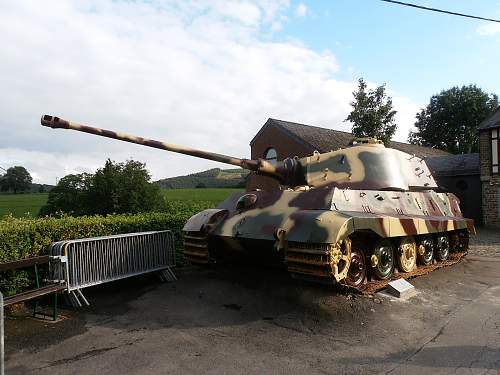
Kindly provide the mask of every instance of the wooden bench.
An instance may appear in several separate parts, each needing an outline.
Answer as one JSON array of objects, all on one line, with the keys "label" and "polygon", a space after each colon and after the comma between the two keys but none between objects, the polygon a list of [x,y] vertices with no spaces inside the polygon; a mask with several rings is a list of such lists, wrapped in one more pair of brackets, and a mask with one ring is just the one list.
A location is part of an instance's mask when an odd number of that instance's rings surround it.
[{"label": "wooden bench", "polygon": [[[50,294],[54,294],[53,314],[52,315],[53,320],[57,320],[58,311],[57,304],[57,297],[59,292],[66,289],[66,285],[62,283],[57,283],[40,286],[40,282],[38,266],[50,263],[52,259],[49,255],[29,258],[23,260],[10,262],[0,263],[0,272],[4,272],[19,269],[34,267],[35,273],[35,282],[36,288],[31,290],[25,291],[12,296],[4,297],[4,306],[8,306],[14,304],[31,300]],[[38,311],[38,302],[35,302],[33,313],[33,316],[41,315],[46,316],[48,315]]]}]

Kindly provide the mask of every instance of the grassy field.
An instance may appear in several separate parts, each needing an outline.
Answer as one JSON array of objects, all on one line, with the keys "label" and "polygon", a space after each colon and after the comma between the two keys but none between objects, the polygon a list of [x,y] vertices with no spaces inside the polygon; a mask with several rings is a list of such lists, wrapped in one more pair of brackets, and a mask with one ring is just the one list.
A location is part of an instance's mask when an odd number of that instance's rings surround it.
[{"label": "grassy field", "polygon": [[[10,213],[16,217],[28,216],[35,217],[38,213],[40,208],[47,202],[48,193],[30,193],[28,194],[0,194],[0,217]],[[210,202],[216,204],[224,200],[231,194],[237,191],[241,191],[241,189],[220,189],[215,188],[211,189],[179,189],[163,190],[164,194],[168,201],[191,201],[195,202],[199,201]]]},{"label": "grassy field", "polygon": [[0,217],[10,213],[16,217],[28,216],[35,217],[38,213],[39,209],[47,202],[48,193],[27,193],[25,194],[0,194]]},{"label": "grassy field", "polygon": [[180,201],[209,201],[213,203],[218,203],[224,200],[230,195],[235,192],[241,191],[244,189],[218,188],[207,188],[199,189],[193,188],[195,189],[175,189],[163,190],[164,193],[167,200]]}]

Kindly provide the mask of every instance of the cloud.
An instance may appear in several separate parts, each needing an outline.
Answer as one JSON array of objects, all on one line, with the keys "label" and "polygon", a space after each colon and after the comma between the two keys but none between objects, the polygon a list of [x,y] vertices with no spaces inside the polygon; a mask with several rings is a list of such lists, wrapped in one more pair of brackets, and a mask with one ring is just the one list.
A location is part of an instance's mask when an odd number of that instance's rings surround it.
[{"label": "cloud", "polygon": [[486,23],[476,29],[477,33],[480,35],[485,36],[489,36],[494,35],[498,33],[500,33],[500,24],[498,23]]},{"label": "cloud", "polygon": [[308,11],[308,9],[305,4],[301,3],[296,7],[295,14],[298,17],[303,17],[307,15]]},{"label": "cloud", "polygon": [[304,3],[300,3],[299,6],[298,4],[296,9],[295,7],[295,16],[300,17],[305,17],[307,14],[308,10]]},{"label": "cloud", "polygon": [[51,1],[37,2],[21,1],[0,3],[3,20],[0,24],[2,87],[0,94],[0,166],[25,165],[38,182],[54,183],[56,178],[70,173],[94,170],[108,158],[121,161],[131,158],[146,162],[155,179],[178,175],[225,165],[71,131],[44,129],[39,124],[39,117],[45,113],[96,126],[235,156],[248,157],[250,153],[249,142],[269,116],[343,130],[350,130],[349,124],[343,122],[350,109],[349,104],[356,83],[335,79],[340,67],[331,51],[314,51],[297,41],[276,42],[271,36],[276,22],[285,22],[291,10],[288,1],[170,1]]},{"label": "cloud", "polygon": [[415,130],[414,126],[416,119],[416,115],[423,106],[419,105],[407,98],[393,93],[388,93],[393,96],[393,105],[397,113],[395,117],[396,123],[399,124],[393,139],[398,141],[407,142],[408,136],[410,130]]},{"label": "cloud", "polygon": [[289,20],[288,16],[284,15],[283,15],[278,18],[271,23],[271,31],[274,32],[278,32],[282,30],[283,29],[283,25]]}]

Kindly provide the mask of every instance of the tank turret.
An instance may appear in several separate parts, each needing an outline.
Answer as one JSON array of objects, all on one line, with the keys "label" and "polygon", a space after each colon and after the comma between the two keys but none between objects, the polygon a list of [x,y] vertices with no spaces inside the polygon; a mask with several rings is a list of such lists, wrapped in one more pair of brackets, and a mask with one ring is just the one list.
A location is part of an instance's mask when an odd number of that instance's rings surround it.
[{"label": "tank turret", "polygon": [[70,129],[183,154],[238,166],[276,179],[283,185],[290,187],[294,187],[307,185],[311,187],[334,186],[342,188],[406,191],[431,189],[438,188],[424,160],[394,149],[387,148],[379,141],[368,138],[356,139],[349,147],[325,153],[314,152],[311,156],[300,158],[287,158],[280,162],[273,164],[263,159],[251,160],[185,147],[80,124],[45,114],[41,119],[41,124],[46,127]]}]

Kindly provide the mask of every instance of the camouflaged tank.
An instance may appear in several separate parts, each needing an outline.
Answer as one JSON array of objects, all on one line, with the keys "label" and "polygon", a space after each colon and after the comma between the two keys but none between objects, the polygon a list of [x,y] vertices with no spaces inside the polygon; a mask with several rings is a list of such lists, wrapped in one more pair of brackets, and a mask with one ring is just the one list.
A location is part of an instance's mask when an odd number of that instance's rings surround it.
[{"label": "camouflaged tank", "polygon": [[354,140],[350,147],[325,153],[318,153],[302,158],[288,158],[275,164],[262,159],[250,160],[197,150],[83,125],[46,115],[41,120],[43,126],[71,129],[234,165],[277,179],[282,187],[274,191],[252,191],[235,193],[215,208],[205,210],[191,217],[183,228],[185,233],[184,256],[194,264],[208,264],[221,257],[242,252],[271,254],[284,262],[292,276],[325,283],[341,282],[357,288],[370,279],[387,280],[395,272],[410,273],[415,271],[417,265],[426,266],[446,260],[452,251],[466,251],[470,234],[475,232],[473,221],[462,216],[457,197],[451,193],[441,192],[424,160],[415,156],[386,147],[379,141],[370,138]]}]

